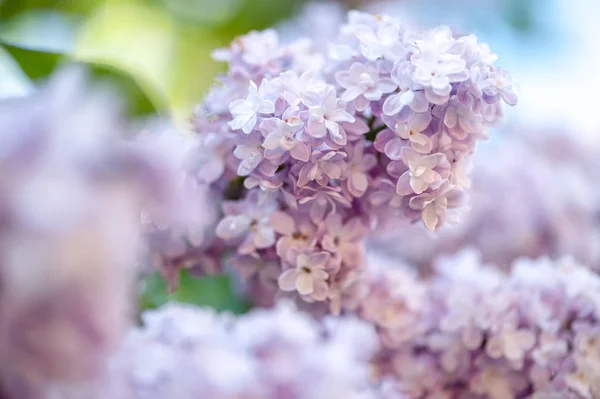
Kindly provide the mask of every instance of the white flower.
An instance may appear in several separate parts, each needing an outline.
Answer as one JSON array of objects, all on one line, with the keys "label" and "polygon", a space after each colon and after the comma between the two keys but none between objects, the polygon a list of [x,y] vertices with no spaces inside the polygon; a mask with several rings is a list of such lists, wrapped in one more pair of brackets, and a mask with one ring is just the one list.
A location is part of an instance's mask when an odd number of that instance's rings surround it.
[{"label": "white flower", "polygon": [[349,70],[337,72],[335,76],[338,83],[347,90],[340,97],[342,101],[349,102],[355,100],[355,106],[358,111],[364,111],[368,106],[370,101],[379,101],[383,94],[392,93],[398,86],[389,78],[380,78],[377,65],[373,64],[368,64],[354,63]]},{"label": "white flower", "polygon": [[378,22],[376,26],[370,26],[362,24],[353,27],[353,33],[359,41],[362,55],[369,60],[374,61],[380,58],[384,58],[391,61],[396,61],[403,57],[406,51],[401,38],[402,33],[399,25],[388,19],[379,18],[382,20]]},{"label": "white flower", "polygon": [[241,161],[238,168],[238,175],[243,176],[247,176],[262,162],[264,157],[263,154],[262,142],[257,136],[250,136],[247,140],[243,140],[242,143],[238,144],[233,152],[234,156]]},{"label": "white flower", "polygon": [[403,147],[401,151],[401,155],[403,162],[410,168],[398,179],[397,191],[399,195],[408,195],[413,193],[420,194],[429,188],[438,189],[442,184],[450,166],[445,155],[440,153],[424,156],[418,153],[414,149],[407,147]]},{"label": "white flower", "polygon": [[281,74],[277,79],[282,91],[282,97],[292,106],[297,106],[302,102],[307,101],[307,94],[325,90],[326,84],[321,80],[317,79],[317,76],[314,72],[310,71],[305,72],[299,76],[297,72],[292,69]]},{"label": "white flower", "polygon": [[433,149],[433,142],[430,137],[422,133],[428,127],[432,120],[432,115],[428,112],[424,113],[415,114],[408,122],[397,122],[395,129],[396,135],[405,140],[409,140],[413,148],[418,152],[424,154],[428,154]]},{"label": "white flower", "polygon": [[420,51],[411,57],[411,61],[415,68],[412,77],[416,83],[426,88],[425,92],[429,101],[435,104],[442,104],[447,101],[449,95],[452,89],[451,83],[458,82],[462,82],[468,79],[469,75],[465,61],[460,56],[460,51],[463,43],[458,43],[452,38],[452,34],[449,28],[444,27],[433,30],[427,33],[422,40],[416,40],[416,45]]},{"label": "white flower", "polygon": [[272,114],[275,110],[273,102],[265,99],[268,90],[270,90],[269,83],[265,78],[258,89],[255,83],[251,81],[248,90],[248,95],[246,99],[242,99],[232,102],[229,108],[231,113],[234,118],[228,125],[234,130],[241,129],[245,134],[249,134],[254,128],[257,122],[257,114]]},{"label": "white flower", "polygon": [[409,206],[412,210],[421,211],[421,217],[427,228],[431,231],[436,231],[445,223],[447,209],[457,208],[463,203],[464,193],[458,189],[450,188],[446,181],[436,192],[430,193],[423,193],[410,199]]},{"label": "white flower", "polygon": [[334,87],[328,86],[325,91],[309,102],[309,116],[307,132],[315,138],[323,138],[329,133],[332,142],[338,145],[345,145],[347,140],[345,130],[338,124],[344,122],[354,122],[355,118],[347,112],[338,102]]}]

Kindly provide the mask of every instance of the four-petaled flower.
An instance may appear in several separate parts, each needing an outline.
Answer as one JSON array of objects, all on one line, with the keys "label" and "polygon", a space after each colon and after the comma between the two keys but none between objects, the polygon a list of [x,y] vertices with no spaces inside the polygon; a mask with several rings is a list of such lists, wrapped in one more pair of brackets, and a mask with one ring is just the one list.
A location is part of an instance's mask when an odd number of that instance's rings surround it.
[{"label": "four-petaled flower", "polygon": [[258,88],[252,80],[249,85],[247,98],[238,100],[232,102],[229,108],[234,119],[228,125],[234,130],[240,129],[246,134],[250,134],[256,125],[258,118],[258,114],[272,114],[275,110],[273,102],[265,98],[269,89],[269,82],[265,79]]},{"label": "four-petaled flower", "polygon": [[286,260],[290,267],[281,274],[279,278],[279,285],[280,289],[287,292],[296,291],[301,295],[310,295],[317,300],[322,300],[326,298],[328,292],[327,287],[327,279],[329,276],[325,270],[332,256],[328,252],[304,253],[294,249],[290,249]]}]

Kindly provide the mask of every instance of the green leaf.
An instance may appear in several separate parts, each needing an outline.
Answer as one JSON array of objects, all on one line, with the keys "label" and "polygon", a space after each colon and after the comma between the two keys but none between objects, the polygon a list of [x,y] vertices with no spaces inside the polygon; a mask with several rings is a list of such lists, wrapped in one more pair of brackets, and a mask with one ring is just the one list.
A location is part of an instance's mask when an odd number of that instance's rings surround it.
[{"label": "green leaf", "polygon": [[0,46],[0,76],[3,76],[0,80],[0,98],[19,96],[27,95],[34,90],[33,84],[14,59],[7,50]]},{"label": "green leaf", "polygon": [[70,54],[74,48],[78,30],[81,22],[80,18],[70,14],[53,11],[37,10],[22,12],[0,25],[0,39],[3,43],[22,48],[33,50],[59,54]]},{"label": "green leaf", "polygon": [[249,310],[250,304],[234,292],[232,278],[227,275],[220,275],[216,276],[199,278],[191,276],[187,270],[183,270],[180,275],[180,283],[177,291],[172,294],[168,294],[166,284],[158,272],[149,276],[142,282],[141,293],[139,299],[139,304],[140,310],[153,309],[172,301],[210,307],[220,311],[229,311],[236,314],[244,313]]}]

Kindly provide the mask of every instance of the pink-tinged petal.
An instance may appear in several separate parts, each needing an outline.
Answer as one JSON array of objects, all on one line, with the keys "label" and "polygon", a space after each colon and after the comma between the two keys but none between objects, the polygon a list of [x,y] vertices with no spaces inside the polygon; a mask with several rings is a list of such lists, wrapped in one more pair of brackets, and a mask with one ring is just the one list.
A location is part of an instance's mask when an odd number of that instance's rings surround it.
[{"label": "pink-tinged petal", "polygon": [[272,246],[275,242],[275,233],[271,226],[268,226],[260,224],[257,228],[253,235],[254,243],[255,247],[261,249],[268,248]]},{"label": "pink-tinged petal", "polygon": [[422,212],[422,219],[425,225],[429,230],[433,232],[437,230],[443,223],[443,215],[438,215],[437,209],[433,203],[425,207]]},{"label": "pink-tinged petal", "polygon": [[355,87],[350,87],[340,96],[341,100],[345,102],[349,102],[355,100],[355,99],[363,94],[362,89],[358,87],[354,86]]},{"label": "pink-tinged petal", "polygon": [[457,112],[455,107],[451,106],[447,108],[447,110],[444,117],[444,123],[447,127],[451,128],[455,127],[458,121],[458,117]]},{"label": "pink-tinged petal", "polygon": [[315,280],[314,283],[313,291],[311,296],[314,300],[319,301],[323,301],[328,297],[329,291],[326,281],[322,280]]},{"label": "pink-tinged petal", "polygon": [[423,157],[412,148],[407,146],[403,146],[401,150],[401,158],[404,163],[408,166],[413,165],[419,165],[422,161]]},{"label": "pink-tinged petal", "polygon": [[307,129],[306,128],[307,133],[316,138],[322,138],[326,136],[327,132],[327,128],[326,128],[324,123],[320,122],[317,121],[311,118],[310,120],[309,118]]},{"label": "pink-tinged petal", "polygon": [[424,193],[422,192],[426,191],[430,184],[424,177],[418,178],[414,178],[414,177],[410,179],[410,186],[414,192],[414,193],[419,194]]},{"label": "pink-tinged petal", "polygon": [[431,103],[437,105],[443,105],[448,102],[449,98],[449,93],[447,94],[440,94],[436,93],[433,89],[429,88],[428,87],[425,91],[425,95],[427,100]]},{"label": "pink-tinged petal", "polygon": [[377,87],[381,92],[385,94],[393,92],[398,87],[396,83],[391,79],[387,78],[383,78],[385,79],[380,79],[377,83]]},{"label": "pink-tinged petal", "polygon": [[328,232],[333,234],[336,235],[340,232],[341,232],[343,225],[342,216],[338,213],[333,213],[329,215],[328,215],[324,222]]},{"label": "pink-tinged petal", "polygon": [[404,108],[407,103],[403,101],[402,97],[404,93],[399,93],[391,96],[386,99],[383,105],[382,109],[384,114],[390,116],[396,115]]},{"label": "pink-tinged petal", "polygon": [[329,261],[331,257],[331,255],[327,252],[318,252],[320,253],[315,253],[310,255],[308,260],[310,265],[306,265],[313,271],[317,269],[323,269],[325,266]]},{"label": "pink-tinged petal", "polygon": [[242,131],[246,134],[250,134],[253,130],[256,125],[257,121],[257,116],[254,114],[252,114],[252,115],[247,123],[242,127]]},{"label": "pink-tinged petal", "polygon": [[281,211],[275,211],[270,217],[270,222],[274,230],[278,233],[284,235],[291,235],[295,230],[295,222],[293,217],[286,213]]},{"label": "pink-tinged petal", "polygon": [[310,219],[314,222],[312,223],[318,224],[322,221],[325,216],[328,204],[326,201],[322,201],[318,200],[313,200],[310,208],[309,213]]},{"label": "pink-tinged petal", "polygon": [[397,184],[396,185],[396,193],[401,196],[405,196],[408,195],[413,194],[413,190],[410,183],[411,180],[409,171],[406,171],[398,180]]},{"label": "pink-tinged petal", "polygon": [[281,147],[281,135],[277,133],[270,133],[265,139],[262,144],[262,147],[269,150],[275,150]]},{"label": "pink-tinged petal", "polygon": [[289,151],[291,156],[295,159],[304,162],[308,162],[310,158],[310,146],[305,143],[299,142],[297,142],[295,146]]},{"label": "pink-tinged petal", "polygon": [[280,275],[278,279],[278,283],[279,287],[282,291],[289,292],[296,290],[296,282],[298,278],[298,272],[294,269],[290,269],[285,271]]},{"label": "pink-tinged petal", "polygon": [[377,134],[377,135],[373,144],[376,150],[381,153],[385,153],[385,147],[389,141],[395,138],[395,133],[388,129],[386,129]]},{"label": "pink-tinged petal", "polygon": [[275,107],[273,103],[271,101],[267,100],[263,100],[260,105],[258,112],[262,114],[271,114],[275,112]]},{"label": "pink-tinged petal", "polygon": [[356,118],[355,122],[349,123],[347,122],[343,124],[344,128],[348,134],[355,135],[359,135],[366,134],[369,130],[369,128],[367,124],[364,120],[363,118]]},{"label": "pink-tinged petal", "polygon": [[366,173],[362,172],[353,172],[349,177],[349,188],[353,196],[357,197],[361,197],[368,188],[368,178]]},{"label": "pink-tinged petal", "polygon": [[228,124],[232,130],[239,130],[243,128],[245,126],[249,124],[253,117],[255,118],[255,116],[251,114],[243,114],[231,120]]},{"label": "pink-tinged petal", "polygon": [[[392,161],[387,165],[386,170],[389,175],[394,178],[399,178],[404,172],[408,170],[407,166],[401,161]],[[391,191],[392,192],[396,190],[395,189],[389,191]]]},{"label": "pink-tinged petal", "polygon": [[323,105],[325,109],[330,110],[335,110],[337,107],[337,102],[336,91],[332,86],[328,86],[328,87],[323,98]]},{"label": "pink-tinged petal", "polygon": [[469,117],[463,117],[458,120],[460,127],[467,132],[472,134],[478,132],[482,130],[482,117],[473,115]]},{"label": "pink-tinged petal", "polygon": [[352,76],[350,71],[340,71],[335,74],[335,77],[337,81],[341,86],[345,88],[349,88],[353,86],[355,84],[354,83],[351,77]]},{"label": "pink-tinged petal", "polygon": [[291,247],[293,241],[290,236],[285,236],[276,241],[276,251],[277,255],[281,257],[282,259],[286,259],[289,251]]},{"label": "pink-tinged petal", "polygon": [[252,235],[248,235],[238,247],[238,253],[242,255],[250,255],[255,254],[256,250],[254,244]]},{"label": "pink-tinged petal", "polygon": [[322,168],[326,175],[331,179],[337,179],[341,177],[343,171],[341,167],[337,164],[332,162],[326,162],[321,165]]},{"label": "pink-tinged petal", "polygon": [[217,236],[225,240],[231,239],[235,238],[248,231],[250,226],[251,219],[244,215],[234,215],[232,216],[227,216],[219,222],[216,228],[216,232]]},{"label": "pink-tinged petal", "polygon": [[344,226],[340,235],[340,238],[344,241],[348,242],[355,241],[361,238],[365,234],[366,230],[363,222],[360,218],[356,217],[349,220]]},{"label": "pink-tinged petal", "polygon": [[451,91],[451,87],[449,79],[446,75],[436,75],[431,81],[431,85],[435,92],[441,94],[449,94],[449,88]]},{"label": "pink-tinged petal", "polygon": [[409,205],[410,209],[414,210],[419,211],[423,210],[433,199],[431,195],[432,194],[425,193],[411,198],[409,202]]},{"label": "pink-tinged petal", "polygon": [[426,135],[421,133],[418,133],[411,136],[411,143],[413,148],[418,152],[422,154],[426,154],[430,153],[433,148],[433,140]]},{"label": "pink-tinged petal", "polygon": [[357,97],[354,103],[355,107],[357,111],[362,112],[366,110],[369,106],[371,101],[378,101],[376,100],[371,100],[367,98],[364,96],[361,96]]},{"label": "pink-tinged petal", "polygon": [[346,145],[347,141],[346,131],[337,123],[332,121],[325,121],[326,126],[330,132],[330,136],[333,143],[339,146]]},{"label": "pink-tinged petal", "polygon": [[298,187],[302,187],[306,186],[309,182],[315,178],[311,175],[313,175],[316,164],[308,163],[304,165],[303,165],[299,173],[298,181],[297,183]]},{"label": "pink-tinged petal", "polygon": [[326,280],[329,276],[329,274],[324,270],[320,268],[318,269],[313,269],[311,272],[312,275],[315,280]]},{"label": "pink-tinged petal", "polygon": [[398,160],[402,159],[402,150],[407,147],[403,145],[401,140],[397,137],[393,137],[385,146],[384,149],[385,154],[392,160]]},{"label": "pink-tinged petal", "polygon": [[429,102],[424,92],[420,91],[414,93],[414,97],[412,101],[413,102],[410,102],[409,106],[414,112],[421,113],[425,112],[429,110]]},{"label": "pink-tinged petal", "polygon": [[313,292],[314,288],[314,280],[311,274],[302,272],[298,275],[295,286],[298,292],[302,295],[309,295]]},{"label": "pink-tinged petal", "polygon": [[420,132],[424,131],[428,127],[432,120],[432,115],[428,111],[424,113],[419,113],[413,116],[409,123],[409,129]]},{"label": "pink-tinged petal", "polygon": [[336,109],[332,112],[328,114],[328,119],[332,120],[336,122],[347,122],[351,123],[355,121],[355,117],[350,114],[344,110],[340,108]]},{"label": "pink-tinged petal", "polygon": [[379,206],[386,203],[390,201],[390,194],[385,192],[379,191],[372,193],[369,197],[369,202],[374,206]]},{"label": "pink-tinged petal", "polygon": [[408,123],[400,121],[396,123],[395,127],[395,131],[396,135],[403,139],[407,140],[411,137]]},{"label": "pink-tinged petal", "polygon": [[373,154],[365,154],[362,159],[362,164],[360,169],[365,172],[367,172],[377,165],[377,157]]}]

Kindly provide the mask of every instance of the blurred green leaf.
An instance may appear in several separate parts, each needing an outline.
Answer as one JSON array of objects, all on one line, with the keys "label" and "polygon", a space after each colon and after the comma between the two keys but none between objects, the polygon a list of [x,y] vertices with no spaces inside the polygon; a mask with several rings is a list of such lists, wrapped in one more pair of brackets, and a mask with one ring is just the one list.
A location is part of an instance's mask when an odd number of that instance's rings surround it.
[{"label": "blurred green leaf", "polygon": [[71,53],[74,47],[79,27],[81,22],[80,18],[70,14],[55,11],[37,10],[32,10],[21,13],[8,20],[0,25],[0,40],[5,43],[18,47],[27,49],[60,54],[64,54]]},{"label": "blurred green leaf", "polygon": [[140,310],[153,309],[161,306],[171,301],[211,307],[219,311],[229,311],[236,314],[247,312],[251,305],[233,291],[233,282],[230,276],[224,275],[198,278],[191,276],[187,270],[182,270],[180,277],[180,283],[176,292],[172,294],[167,293],[167,287],[165,282],[158,272],[149,276],[142,282],[141,293],[139,299],[139,304]]},{"label": "blurred green leaf", "polygon": [[34,87],[31,81],[8,51],[4,48],[0,46],[0,76],[3,76],[0,80],[0,98],[28,95],[34,88]]}]

